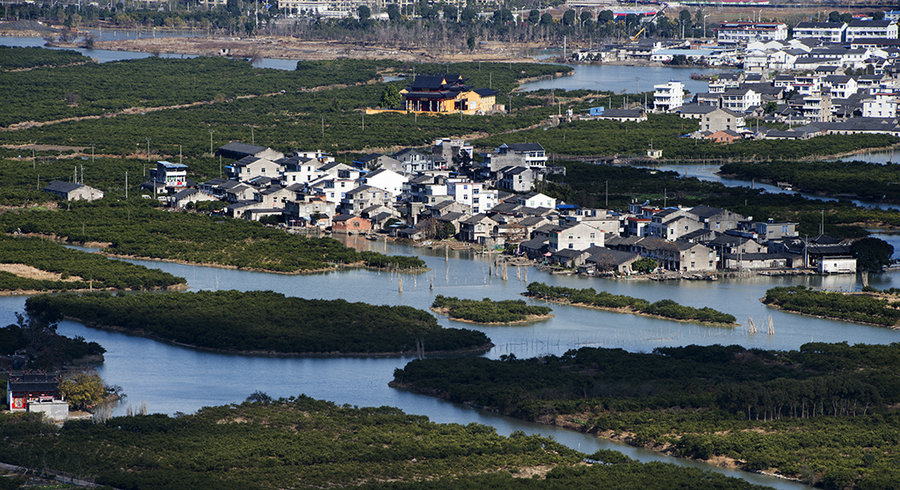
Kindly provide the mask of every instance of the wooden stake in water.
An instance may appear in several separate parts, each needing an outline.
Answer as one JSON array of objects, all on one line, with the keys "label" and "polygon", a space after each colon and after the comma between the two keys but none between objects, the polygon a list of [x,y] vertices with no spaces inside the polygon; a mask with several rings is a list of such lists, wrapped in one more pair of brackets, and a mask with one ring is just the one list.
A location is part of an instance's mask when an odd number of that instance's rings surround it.
[{"label": "wooden stake in water", "polygon": [[771,315],[772,314],[768,315],[768,335],[772,336],[775,333],[773,319]]},{"label": "wooden stake in water", "polygon": [[403,292],[403,284],[402,277],[399,278],[398,288],[398,292],[401,293]]},{"label": "wooden stake in water", "polygon": [[748,317],[749,329],[749,334],[755,334],[757,333],[757,329],[755,325],[755,323],[752,317]]}]

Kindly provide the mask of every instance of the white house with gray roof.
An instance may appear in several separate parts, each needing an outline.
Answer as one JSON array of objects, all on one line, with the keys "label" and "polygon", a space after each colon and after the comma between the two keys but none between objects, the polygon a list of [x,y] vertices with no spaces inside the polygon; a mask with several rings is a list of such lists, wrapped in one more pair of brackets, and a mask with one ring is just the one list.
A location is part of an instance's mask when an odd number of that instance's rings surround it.
[{"label": "white house with gray roof", "polygon": [[43,190],[60,198],[68,201],[77,200],[93,201],[104,198],[104,191],[82,184],[55,180],[50,182]]}]

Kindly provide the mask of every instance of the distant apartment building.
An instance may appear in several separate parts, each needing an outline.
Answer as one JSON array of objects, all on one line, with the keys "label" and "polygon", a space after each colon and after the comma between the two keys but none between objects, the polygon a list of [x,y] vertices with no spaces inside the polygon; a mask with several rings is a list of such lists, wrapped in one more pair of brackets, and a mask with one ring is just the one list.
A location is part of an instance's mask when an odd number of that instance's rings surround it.
[{"label": "distant apartment building", "polygon": [[896,22],[886,20],[874,21],[876,20],[868,21],[855,20],[850,22],[846,30],[846,42],[852,42],[858,39],[898,39],[898,27]]},{"label": "distant apartment building", "polygon": [[782,41],[787,39],[788,29],[786,24],[780,23],[735,22],[721,23],[717,30],[717,36],[718,42],[725,44],[747,43],[757,41]]},{"label": "distant apartment building", "polygon": [[793,29],[793,37],[796,39],[814,39],[825,42],[837,43],[842,42],[847,28],[847,24],[843,22],[801,22]]}]

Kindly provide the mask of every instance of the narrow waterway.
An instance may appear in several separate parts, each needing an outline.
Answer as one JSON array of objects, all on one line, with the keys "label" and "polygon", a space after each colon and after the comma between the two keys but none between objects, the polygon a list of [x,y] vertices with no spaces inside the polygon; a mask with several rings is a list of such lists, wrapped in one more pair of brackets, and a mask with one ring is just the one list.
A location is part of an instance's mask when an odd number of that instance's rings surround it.
[{"label": "narrow waterway", "polygon": [[[762,190],[767,193],[777,193],[796,194],[812,200],[827,202],[833,202],[837,199],[783,189],[777,186],[741,179],[723,177],[718,174],[721,164],[660,164],[658,165],[634,165],[643,168],[650,168],[675,172],[684,177],[694,177],[700,180],[720,183],[730,187],[750,187]],[[900,210],[900,205],[895,204],[875,202],[853,199],[847,200],[857,206],[875,209]],[[886,160],[891,157],[889,152],[883,152],[870,154],[873,163],[885,163],[876,161],[882,158]],[[853,159],[844,161],[853,161]]]}]

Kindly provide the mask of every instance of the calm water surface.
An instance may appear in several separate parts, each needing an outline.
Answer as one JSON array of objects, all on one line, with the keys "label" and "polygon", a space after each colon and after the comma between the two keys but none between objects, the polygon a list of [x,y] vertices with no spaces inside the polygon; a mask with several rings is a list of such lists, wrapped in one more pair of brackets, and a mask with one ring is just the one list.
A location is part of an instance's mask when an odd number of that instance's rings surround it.
[{"label": "calm water surface", "polygon": [[[145,403],[151,412],[189,413],[206,406],[238,402],[257,389],[276,397],[301,394],[359,406],[395,405],[408,412],[426,415],[437,422],[482,423],[496,427],[502,435],[517,430],[547,435],[574,448],[589,452],[602,448],[615,448],[643,461],[660,460],[707,468],[701,464],[667,457],[597,439],[584,434],[522,422],[387,387],[394,371],[410,359],[245,357],[199,352],[137,337],[91,329],[74,322],[63,322],[59,330],[66,335],[79,335],[102,344],[108,352],[100,372],[109,383],[122,385],[128,397],[118,413]],[[494,359],[507,352],[526,357],[544,354],[558,354],[580,346],[620,347],[632,351],[648,351],[659,346],[698,344],[737,344],[758,348],[793,349],[809,341],[887,343],[900,341],[900,333],[891,330],[809,318],[768,309],[757,300],[773,285],[802,284],[833,289],[859,289],[854,276],[772,278],[664,283],[645,281],[619,281],[550,275],[528,268],[527,280],[576,287],[588,287],[655,300],[669,298],[693,306],[708,306],[734,314],[744,326],[749,316],[761,323],[772,314],[776,335],[748,334],[746,328],[723,329],[554,305],[554,319],[524,327],[475,327],[438,317],[441,325],[474,328],[485,331],[497,346],[485,355]],[[509,268],[507,282],[489,274],[491,255],[452,252],[447,259],[442,252],[354,239],[351,244],[395,254],[419,254],[432,270],[417,276],[360,270],[303,276],[260,273],[146,261],[132,261],[188,278],[190,290],[226,289],[252,290],[269,289],[298,297],[348,300],[428,308],[436,294],[473,298],[516,299],[526,286],[525,269]],[[13,321],[14,312],[23,310],[24,297],[0,297],[0,320]],[[790,486],[789,482],[738,472],[727,472],[762,484]],[[870,279],[876,287],[900,286],[900,276],[885,274]],[[399,292],[399,279],[403,278],[403,293]]]}]

